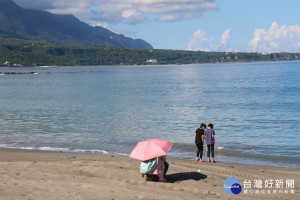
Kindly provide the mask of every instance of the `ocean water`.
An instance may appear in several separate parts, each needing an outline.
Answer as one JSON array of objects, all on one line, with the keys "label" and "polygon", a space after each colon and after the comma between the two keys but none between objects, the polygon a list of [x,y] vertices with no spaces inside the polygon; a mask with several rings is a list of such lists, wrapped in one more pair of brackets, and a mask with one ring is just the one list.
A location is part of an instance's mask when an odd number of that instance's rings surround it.
[{"label": "ocean water", "polygon": [[[0,147],[22,149],[48,151],[81,152],[99,154],[110,154],[129,155],[137,142],[155,137],[171,141],[174,145],[168,155],[173,158],[194,159],[196,154],[196,148],[194,142],[194,132],[201,122],[214,124],[216,135],[215,160],[223,162],[272,166],[300,167],[300,61],[286,62],[241,63],[217,64],[181,65],[149,66],[104,66],[51,68],[47,67],[33,68],[0,68],[0,127]],[[4,72],[15,72],[20,74],[4,74]]]}]

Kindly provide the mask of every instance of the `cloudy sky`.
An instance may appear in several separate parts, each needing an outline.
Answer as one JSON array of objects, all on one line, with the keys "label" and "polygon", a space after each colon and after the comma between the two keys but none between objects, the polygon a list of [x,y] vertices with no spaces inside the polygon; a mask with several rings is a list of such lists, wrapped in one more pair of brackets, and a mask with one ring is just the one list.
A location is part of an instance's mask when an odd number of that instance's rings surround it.
[{"label": "cloudy sky", "polygon": [[300,52],[300,0],[13,0],[22,7],[44,10],[58,14],[72,14],[81,20],[93,26],[99,25],[121,34],[134,38],[140,38],[145,40],[151,44],[154,48],[161,49],[195,50],[214,51],[242,51],[247,52],[251,51],[262,52]]}]

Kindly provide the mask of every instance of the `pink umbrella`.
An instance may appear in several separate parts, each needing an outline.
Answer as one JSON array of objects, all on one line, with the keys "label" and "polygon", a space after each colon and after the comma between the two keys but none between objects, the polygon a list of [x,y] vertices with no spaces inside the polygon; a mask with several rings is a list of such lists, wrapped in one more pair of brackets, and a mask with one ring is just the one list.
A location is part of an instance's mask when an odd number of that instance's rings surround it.
[{"label": "pink umbrella", "polygon": [[173,144],[171,142],[155,138],[146,141],[138,142],[137,144],[131,153],[129,157],[137,159],[143,161],[151,159],[157,157],[161,156],[166,155],[171,148]]}]

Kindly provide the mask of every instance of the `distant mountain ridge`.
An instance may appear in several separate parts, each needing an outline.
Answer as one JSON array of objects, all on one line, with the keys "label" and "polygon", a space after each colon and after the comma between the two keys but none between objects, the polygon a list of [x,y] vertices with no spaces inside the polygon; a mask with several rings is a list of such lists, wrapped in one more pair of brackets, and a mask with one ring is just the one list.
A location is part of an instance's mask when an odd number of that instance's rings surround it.
[{"label": "distant mountain ridge", "polygon": [[72,15],[58,15],[43,11],[28,9],[23,9],[11,0],[0,0],[0,37],[17,38],[35,40],[44,40],[49,42],[71,44],[73,44],[103,46],[120,47],[125,48],[150,49],[154,48],[148,43],[141,39],[133,39],[120,34],[114,33],[102,27],[93,27],[81,21]]}]

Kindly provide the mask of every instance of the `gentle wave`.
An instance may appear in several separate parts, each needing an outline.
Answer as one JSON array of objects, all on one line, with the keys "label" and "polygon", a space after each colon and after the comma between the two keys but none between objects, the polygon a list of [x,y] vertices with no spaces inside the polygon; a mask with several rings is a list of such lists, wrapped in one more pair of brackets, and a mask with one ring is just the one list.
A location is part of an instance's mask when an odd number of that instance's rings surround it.
[{"label": "gentle wave", "polygon": [[[173,148],[185,150],[183,151],[194,151],[196,149],[196,145],[194,144],[190,144],[178,143],[174,143],[173,146]],[[215,150],[218,151],[226,150],[225,149],[225,147],[221,146],[215,146]],[[203,145],[203,149],[206,150],[207,146],[205,145]]]},{"label": "gentle wave", "polygon": [[[300,158],[296,157],[280,156],[245,153],[239,151],[227,149],[221,146],[215,148],[215,158],[219,161],[229,163],[240,163],[260,165],[270,165],[274,164],[278,166],[287,167],[300,167]],[[81,153],[103,155],[114,155],[129,156],[129,153],[120,152],[114,151],[110,151],[98,149],[85,149],[53,147],[46,147],[48,146],[40,147],[36,147],[24,146],[18,147],[7,144],[0,144],[0,148],[13,149],[19,150],[38,151],[52,152],[69,153]],[[187,144],[179,144],[175,143],[169,153],[168,152],[168,157],[172,158],[193,160],[195,156],[196,150],[195,145]],[[204,155],[206,155],[206,146],[204,146]],[[280,164],[285,162],[285,165]]]},{"label": "gentle wave", "polygon": [[240,157],[252,159],[268,160],[271,161],[285,161],[294,162],[298,162],[299,165],[300,163],[300,157],[293,157],[278,155],[264,155],[262,154],[246,153],[234,150],[226,150],[222,152],[223,155],[228,156],[235,157],[239,158]]},{"label": "gentle wave", "polygon": [[12,149],[21,150],[38,151],[54,152],[69,153],[83,153],[94,154],[111,155],[128,155],[128,154],[116,152],[111,152],[104,150],[97,150],[77,149],[66,148],[52,147],[13,147],[8,145],[2,144],[1,146],[0,144],[0,148]]},{"label": "gentle wave", "polygon": [[[254,153],[247,151],[244,152],[244,150],[248,150],[254,148],[251,146],[243,145],[239,145],[240,150],[234,150],[230,148],[222,146],[215,146],[215,155],[220,161],[224,162],[243,163],[252,164],[269,165],[274,164],[278,166],[291,167],[300,167],[300,157],[296,156],[294,157],[290,156],[276,155],[267,155],[260,152]],[[175,143],[172,148],[170,153],[171,157],[175,157],[193,159],[195,155],[196,151],[196,144],[185,144]],[[203,147],[204,155],[206,155],[207,148],[205,144]],[[281,163],[285,163],[284,165]]]}]

